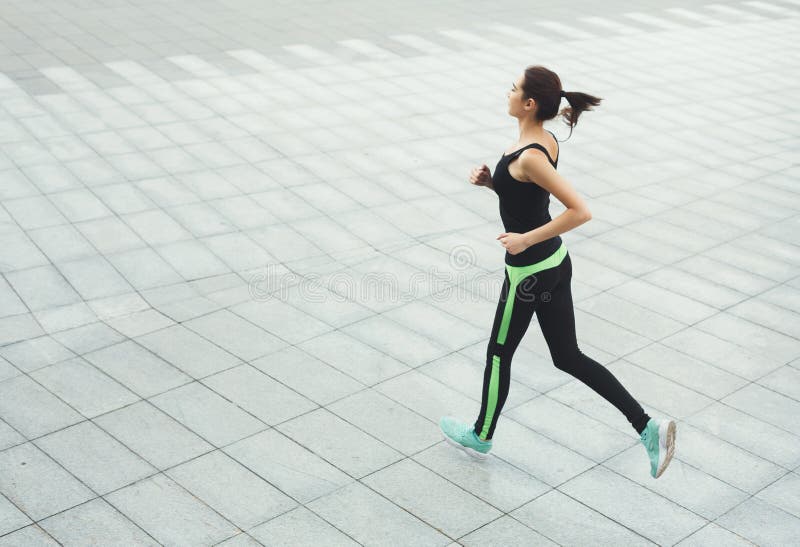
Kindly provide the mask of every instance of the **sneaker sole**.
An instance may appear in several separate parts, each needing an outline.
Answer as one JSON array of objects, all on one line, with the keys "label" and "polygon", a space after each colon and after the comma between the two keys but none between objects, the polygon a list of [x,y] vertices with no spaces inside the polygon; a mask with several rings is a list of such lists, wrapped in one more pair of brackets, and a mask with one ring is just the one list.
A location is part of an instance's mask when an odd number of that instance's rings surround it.
[{"label": "sneaker sole", "polygon": [[[666,449],[666,455],[657,472],[655,478],[659,478],[663,473],[669,464],[673,456],[675,448],[676,428],[675,421],[669,420],[666,424],[662,424],[659,429],[659,439],[666,439],[666,446],[659,447],[665,449]],[[663,431],[665,425],[666,425],[666,431]]]},{"label": "sneaker sole", "polygon": [[488,453],[482,453],[458,443],[452,439],[445,433],[440,429],[443,437],[448,443],[464,452],[468,455],[472,457],[477,459],[484,460],[488,459],[489,455]]}]

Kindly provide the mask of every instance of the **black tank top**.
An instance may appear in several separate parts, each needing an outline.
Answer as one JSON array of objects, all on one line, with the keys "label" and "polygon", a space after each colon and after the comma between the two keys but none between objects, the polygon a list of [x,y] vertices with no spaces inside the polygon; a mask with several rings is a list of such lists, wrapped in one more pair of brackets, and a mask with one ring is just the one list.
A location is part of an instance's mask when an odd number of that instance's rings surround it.
[{"label": "black tank top", "polygon": [[[547,149],[538,143],[532,143],[508,155],[503,155],[497,164],[492,180],[495,192],[499,195],[499,208],[502,221],[506,232],[524,233],[543,225],[552,220],[549,211],[549,192],[534,182],[523,182],[513,178],[508,170],[508,164],[528,148],[536,148],[544,152],[555,169],[558,161],[553,161]],[[527,266],[543,260],[553,254],[562,245],[562,238],[558,235],[554,237],[535,244],[520,253],[513,255],[506,251],[505,256],[505,263],[514,266]]]}]

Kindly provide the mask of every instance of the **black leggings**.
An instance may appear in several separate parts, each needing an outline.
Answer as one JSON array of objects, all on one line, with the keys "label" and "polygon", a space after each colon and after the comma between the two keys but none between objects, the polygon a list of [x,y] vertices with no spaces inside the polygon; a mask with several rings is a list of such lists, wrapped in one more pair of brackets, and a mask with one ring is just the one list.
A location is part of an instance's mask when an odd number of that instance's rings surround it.
[{"label": "black leggings", "polygon": [[481,439],[492,439],[497,422],[509,392],[511,360],[535,312],[555,366],[580,380],[620,410],[638,433],[643,431],[649,417],[638,403],[607,368],[582,353],[577,344],[571,287],[572,263],[564,243],[557,251],[547,259],[530,266],[518,267],[506,265],[505,276],[488,346],[482,393],[482,401],[480,413],[474,425],[475,431]]}]

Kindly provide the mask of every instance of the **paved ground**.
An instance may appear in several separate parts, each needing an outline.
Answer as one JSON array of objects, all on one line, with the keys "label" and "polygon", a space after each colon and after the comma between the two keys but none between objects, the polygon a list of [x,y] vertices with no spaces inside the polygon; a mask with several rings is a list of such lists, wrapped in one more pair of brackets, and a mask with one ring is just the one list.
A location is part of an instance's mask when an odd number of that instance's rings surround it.
[{"label": "paved ground", "polygon": [[[409,3],[391,8],[372,2],[210,2],[48,2],[4,1],[0,19],[0,545],[88,544],[263,545],[788,545],[800,535],[800,319],[800,194],[797,183],[800,1],[640,3],[555,5],[462,2]],[[543,63],[559,71],[567,90],[584,90],[605,98],[602,108],[585,115],[562,151],[560,169],[588,200],[594,220],[563,236],[572,256],[580,349],[610,367],[650,413],[679,420],[677,458],[661,480],[651,480],[644,450],[622,415],[588,389],[554,368],[535,322],[514,358],[511,389],[487,463],[469,461],[442,440],[436,422],[445,413],[473,421],[478,412],[485,350],[502,279],[503,250],[494,238],[502,231],[494,193],[467,184],[468,169],[482,161],[492,166],[517,136],[514,121],[505,114],[505,91],[526,64]]]}]

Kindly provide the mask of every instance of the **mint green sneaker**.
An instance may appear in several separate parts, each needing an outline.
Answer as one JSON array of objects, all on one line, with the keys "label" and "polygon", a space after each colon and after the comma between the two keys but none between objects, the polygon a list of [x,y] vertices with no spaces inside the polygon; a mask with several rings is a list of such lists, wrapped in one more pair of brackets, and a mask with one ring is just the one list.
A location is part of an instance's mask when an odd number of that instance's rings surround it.
[{"label": "mint green sneaker", "polygon": [[651,468],[650,472],[652,477],[657,478],[661,476],[673,457],[675,447],[676,425],[673,420],[663,419],[658,420],[651,418],[642,432],[640,438],[646,449],[650,460]]},{"label": "mint green sneaker", "polygon": [[456,447],[462,450],[470,456],[483,460],[488,459],[488,454],[492,447],[492,440],[485,441],[481,440],[475,432],[473,424],[467,424],[449,416],[441,417],[439,424],[446,441]]}]

